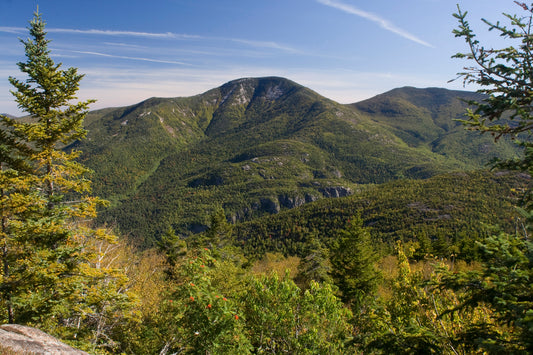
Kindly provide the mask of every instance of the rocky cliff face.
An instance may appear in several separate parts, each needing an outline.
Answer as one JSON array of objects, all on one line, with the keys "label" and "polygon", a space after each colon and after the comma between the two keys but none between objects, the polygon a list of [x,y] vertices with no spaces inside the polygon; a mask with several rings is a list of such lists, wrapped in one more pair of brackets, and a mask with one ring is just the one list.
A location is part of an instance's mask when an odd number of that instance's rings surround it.
[{"label": "rocky cliff face", "polygon": [[88,353],[71,347],[61,342],[57,339],[37,329],[25,326],[12,324],[5,324],[0,327],[0,353],[4,354],[21,355],[26,355],[30,354],[35,355],[88,355]]},{"label": "rocky cliff face", "polygon": [[327,187],[319,189],[320,192],[327,198],[332,198],[345,197],[351,195],[353,193],[351,189],[346,187],[341,186],[338,186],[334,187]]}]

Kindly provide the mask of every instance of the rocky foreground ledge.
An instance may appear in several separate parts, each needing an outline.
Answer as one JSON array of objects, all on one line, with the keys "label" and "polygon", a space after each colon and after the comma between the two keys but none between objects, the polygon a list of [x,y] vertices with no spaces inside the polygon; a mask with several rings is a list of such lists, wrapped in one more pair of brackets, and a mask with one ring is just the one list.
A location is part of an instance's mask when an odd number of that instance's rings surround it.
[{"label": "rocky foreground ledge", "polygon": [[73,348],[61,342],[57,339],[35,328],[13,324],[5,324],[0,326],[0,354],[13,355],[88,355],[88,353]]}]

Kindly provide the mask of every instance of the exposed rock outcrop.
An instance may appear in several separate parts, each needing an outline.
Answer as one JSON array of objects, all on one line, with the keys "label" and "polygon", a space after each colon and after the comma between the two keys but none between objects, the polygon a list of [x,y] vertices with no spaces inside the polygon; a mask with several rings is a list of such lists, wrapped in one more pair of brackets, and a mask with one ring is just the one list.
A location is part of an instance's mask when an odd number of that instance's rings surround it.
[{"label": "exposed rock outcrop", "polygon": [[280,205],[278,200],[274,198],[263,198],[260,200],[261,206],[261,210],[262,210],[268,213],[273,214],[279,213],[280,209]]},{"label": "exposed rock outcrop", "polygon": [[71,347],[61,342],[57,339],[35,328],[13,324],[5,324],[0,327],[0,353],[27,355],[88,355],[88,353]]},{"label": "exposed rock outcrop", "polygon": [[297,207],[298,207],[306,203],[306,201],[305,197],[300,196],[296,196],[280,195],[279,197],[278,195],[279,204],[284,207],[287,208],[291,209]]},{"label": "exposed rock outcrop", "polygon": [[291,209],[294,208],[299,207],[306,203],[309,203],[315,201],[319,199],[319,197],[308,194],[303,195],[305,196],[301,196],[295,195],[296,196],[283,195],[279,195],[278,197],[279,205],[283,207]]},{"label": "exposed rock outcrop", "polygon": [[318,190],[327,198],[332,198],[345,197],[353,194],[352,190],[349,188],[341,186],[338,186],[334,187],[325,187]]}]

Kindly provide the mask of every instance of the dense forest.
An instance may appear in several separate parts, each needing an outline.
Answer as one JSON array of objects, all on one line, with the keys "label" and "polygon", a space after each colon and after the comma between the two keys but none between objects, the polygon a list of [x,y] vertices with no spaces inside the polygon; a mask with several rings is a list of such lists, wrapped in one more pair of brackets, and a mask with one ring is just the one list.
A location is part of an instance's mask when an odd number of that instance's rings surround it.
[{"label": "dense forest", "polygon": [[339,105],[283,78],[240,79],[192,98],[152,99],[130,107],[89,112],[91,100],[73,103],[83,77],[75,68],[64,69],[52,60],[43,17],[37,12],[29,25],[30,39],[23,42],[27,61],[17,64],[27,79],[9,78],[17,104],[28,114],[23,118],[1,115],[0,134],[0,323],[27,324],[52,334],[68,344],[94,354],[278,354],[468,354],[533,353],[533,245],[530,240],[532,217],[531,190],[531,83],[532,7],[519,3],[525,15],[506,16],[511,25],[486,23],[517,46],[486,50],[469,27],[465,14],[458,8],[456,36],[465,40],[470,52],[455,55],[476,63],[459,75],[468,83],[476,83],[482,88],[476,93],[401,88],[354,105]]}]

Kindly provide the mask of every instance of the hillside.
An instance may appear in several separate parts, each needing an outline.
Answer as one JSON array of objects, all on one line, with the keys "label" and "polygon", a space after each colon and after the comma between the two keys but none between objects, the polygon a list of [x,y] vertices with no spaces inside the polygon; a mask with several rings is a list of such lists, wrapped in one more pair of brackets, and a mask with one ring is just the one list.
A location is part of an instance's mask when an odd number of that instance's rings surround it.
[{"label": "hillside", "polygon": [[519,215],[515,207],[522,197],[523,192],[530,182],[530,177],[522,173],[477,171],[468,173],[460,172],[442,174],[425,180],[398,180],[379,185],[367,186],[348,197],[336,199],[326,199],[275,215],[266,216],[237,225],[234,232],[239,243],[248,255],[260,256],[265,252],[280,252],[292,255],[302,255],[305,251],[306,242],[310,236],[318,237],[328,248],[334,243],[337,231],[346,227],[346,222],[360,214],[365,226],[370,227],[374,247],[387,254],[392,252],[396,241],[400,240],[406,243],[412,243],[418,255],[432,254],[449,259],[453,254],[461,260],[471,260],[476,258],[478,251],[476,242],[486,236],[488,226],[498,225],[512,233],[519,227]]},{"label": "hillside", "polygon": [[348,196],[365,184],[379,184],[398,179],[426,178],[449,171],[478,169],[494,156],[509,157],[517,153],[509,143],[503,141],[495,151],[489,137],[466,133],[453,119],[462,117],[466,107],[460,98],[472,98],[473,93],[435,89],[400,88],[353,105],[343,105],[327,99],[302,86],[282,77],[238,79],[202,94],[186,98],[153,98],[132,106],[91,112],[86,121],[89,132],[88,139],[72,147],[83,151],[82,161],[96,172],[93,178],[95,193],[111,200],[113,207],[101,214],[100,220],[118,226],[122,232],[148,243],[171,226],[182,233],[188,231],[197,232],[205,229],[210,214],[218,206],[222,206],[232,221],[242,221],[292,208],[327,197]]},{"label": "hillside", "polygon": [[516,154],[515,147],[507,143],[495,145],[493,139],[490,135],[479,135],[467,131],[458,120],[465,118],[465,105],[463,100],[471,100],[482,101],[482,95],[474,92],[454,91],[438,88],[421,89],[409,87],[395,89],[362,102],[351,104],[354,108],[367,115],[373,121],[386,124],[392,127],[395,134],[412,147],[425,147],[435,153],[463,162],[474,167],[481,167],[495,157],[510,157]]}]

